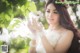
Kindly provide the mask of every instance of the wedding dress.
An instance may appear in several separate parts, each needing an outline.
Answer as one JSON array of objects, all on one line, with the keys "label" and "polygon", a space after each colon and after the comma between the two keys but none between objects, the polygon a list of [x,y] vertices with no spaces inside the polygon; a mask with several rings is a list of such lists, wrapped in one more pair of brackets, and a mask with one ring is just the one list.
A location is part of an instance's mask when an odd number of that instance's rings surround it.
[{"label": "wedding dress", "polygon": [[[61,36],[59,35],[62,34],[54,31],[49,30],[45,30],[45,36],[49,42],[53,47],[55,47],[57,43]],[[46,53],[46,51],[43,45],[40,37],[37,37],[36,44],[37,44],[36,48],[36,52],[39,53]]]}]

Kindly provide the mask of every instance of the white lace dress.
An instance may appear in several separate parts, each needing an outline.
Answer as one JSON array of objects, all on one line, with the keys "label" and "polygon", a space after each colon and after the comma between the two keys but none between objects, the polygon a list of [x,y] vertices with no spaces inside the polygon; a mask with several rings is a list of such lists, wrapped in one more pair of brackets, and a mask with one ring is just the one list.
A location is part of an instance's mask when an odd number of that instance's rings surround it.
[{"label": "white lace dress", "polygon": [[[49,30],[45,30],[45,36],[48,40],[50,44],[54,47],[55,47],[57,43],[61,36],[60,37],[60,33],[51,31]],[[46,53],[45,49],[41,41],[41,38],[39,37],[37,37],[37,41],[35,42],[37,42],[36,51],[38,53]]]}]

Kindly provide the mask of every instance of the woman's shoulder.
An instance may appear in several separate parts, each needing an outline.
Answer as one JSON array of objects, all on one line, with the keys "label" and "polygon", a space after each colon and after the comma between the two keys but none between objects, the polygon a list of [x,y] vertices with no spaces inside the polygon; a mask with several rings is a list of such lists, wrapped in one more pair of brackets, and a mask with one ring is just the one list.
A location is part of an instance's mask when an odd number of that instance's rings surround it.
[{"label": "woman's shoulder", "polygon": [[63,28],[63,30],[62,30],[64,33],[65,34],[73,36],[74,35],[73,31],[72,31],[68,29]]}]

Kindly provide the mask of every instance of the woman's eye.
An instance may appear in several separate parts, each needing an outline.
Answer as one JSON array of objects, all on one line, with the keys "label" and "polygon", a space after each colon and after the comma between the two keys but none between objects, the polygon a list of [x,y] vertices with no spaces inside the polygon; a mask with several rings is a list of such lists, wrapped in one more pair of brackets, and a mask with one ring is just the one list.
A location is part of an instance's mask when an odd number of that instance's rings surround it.
[{"label": "woman's eye", "polygon": [[49,11],[45,11],[49,13],[51,12]]},{"label": "woman's eye", "polygon": [[54,12],[52,13],[58,14],[58,12]]}]

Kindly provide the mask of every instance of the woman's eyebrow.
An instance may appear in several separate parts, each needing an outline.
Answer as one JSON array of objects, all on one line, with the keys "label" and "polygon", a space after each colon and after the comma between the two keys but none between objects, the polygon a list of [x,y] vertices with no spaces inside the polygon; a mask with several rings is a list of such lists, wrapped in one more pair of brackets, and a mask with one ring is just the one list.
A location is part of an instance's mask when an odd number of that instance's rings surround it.
[{"label": "woman's eyebrow", "polygon": [[[58,11],[55,9],[53,9],[53,11]],[[49,10],[51,9],[46,9]]]},{"label": "woman's eyebrow", "polygon": [[[53,11],[58,11],[55,9],[53,9]],[[46,9],[49,10],[51,9]]]},{"label": "woman's eyebrow", "polygon": [[58,11],[55,9],[53,9],[53,11]]}]

